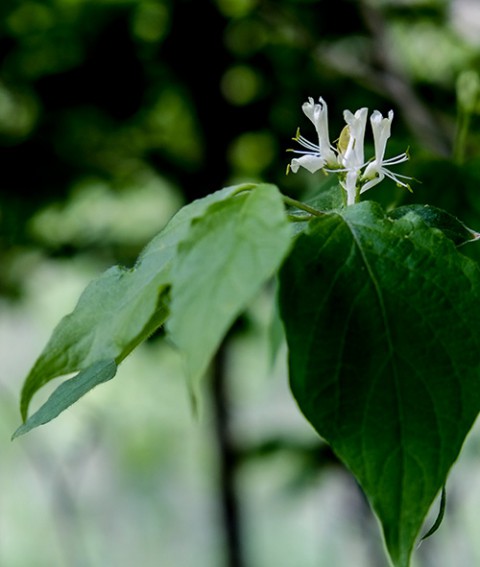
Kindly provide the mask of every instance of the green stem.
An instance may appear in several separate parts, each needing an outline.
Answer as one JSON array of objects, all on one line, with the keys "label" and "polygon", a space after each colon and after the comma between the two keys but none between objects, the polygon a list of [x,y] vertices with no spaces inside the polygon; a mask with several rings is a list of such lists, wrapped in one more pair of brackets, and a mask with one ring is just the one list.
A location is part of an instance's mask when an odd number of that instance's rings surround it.
[{"label": "green stem", "polygon": [[309,222],[307,221],[311,218],[303,215],[287,214],[287,217],[289,221],[293,223],[298,222]]},{"label": "green stem", "polygon": [[304,211],[314,216],[320,217],[326,214],[302,202],[287,196],[283,195],[282,196],[284,203],[288,205]]}]

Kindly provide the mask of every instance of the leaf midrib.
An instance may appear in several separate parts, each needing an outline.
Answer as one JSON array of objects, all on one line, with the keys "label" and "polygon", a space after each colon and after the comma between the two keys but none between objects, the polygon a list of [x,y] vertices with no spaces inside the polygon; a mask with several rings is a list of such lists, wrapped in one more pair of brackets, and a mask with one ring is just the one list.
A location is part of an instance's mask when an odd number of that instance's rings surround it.
[{"label": "leaf midrib", "polygon": [[[395,397],[397,405],[398,425],[400,433],[400,441],[399,445],[401,469],[400,473],[402,481],[401,490],[398,492],[397,503],[398,516],[399,520],[398,525],[399,543],[402,539],[401,535],[403,523],[403,495],[405,487],[405,471],[404,467],[405,461],[405,450],[402,442],[403,438],[403,412],[401,411],[399,381],[396,365],[392,363],[394,352],[394,346],[386,309],[384,301],[383,294],[372,267],[363,248],[361,241],[355,230],[355,226],[346,219],[342,217],[352,236],[353,241],[358,249],[360,256],[369,276],[374,288],[381,314],[382,321],[388,346],[388,350],[387,357],[392,369],[393,382],[395,386],[396,395]],[[370,404],[369,399],[373,390],[373,386],[368,393],[367,408]],[[364,412],[364,419],[366,418],[367,412]],[[365,454],[364,447],[362,446],[363,454]],[[362,445],[364,441],[362,436]]]}]

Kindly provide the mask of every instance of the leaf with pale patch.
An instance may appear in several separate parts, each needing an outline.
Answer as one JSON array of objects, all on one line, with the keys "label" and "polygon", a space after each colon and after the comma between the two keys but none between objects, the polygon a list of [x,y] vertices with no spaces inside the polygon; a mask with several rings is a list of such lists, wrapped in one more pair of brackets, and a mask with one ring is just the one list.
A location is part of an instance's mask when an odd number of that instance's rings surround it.
[{"label": "leaf with pale patch", "polygon": [[171,314],[166,326],[173,341],[183,354],[190,383],[194,389],[230,326],[246,307],[261,287],[276,271],[285,257],[291,243],[291,231],[286,216],[281,195],[274,185],[261,185],[251,191],[240,194],[231,199],[211,205],[205,215],[194,221],[186,239],[179,246],[178,255],[172,271]]}]

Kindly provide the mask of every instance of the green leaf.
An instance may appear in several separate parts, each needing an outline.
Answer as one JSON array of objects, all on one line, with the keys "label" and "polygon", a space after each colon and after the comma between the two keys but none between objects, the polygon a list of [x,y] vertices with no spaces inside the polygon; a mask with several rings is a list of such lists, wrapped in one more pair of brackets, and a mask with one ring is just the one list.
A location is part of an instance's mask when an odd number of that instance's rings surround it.
[{"label": "green leaf", "polygon": [[345,206],[345,191],[338,182],[338,177],[335,175],[329,175],[321,184],[320,188],[313,194],[307,195],[305,202],[311,206],[321,211],[327,211],[336,209]]},{"label": "green leaf", "polygon": [[113,359],[118,364],[141,342],[163,323],[168,315],[168,292],[171,266],[176,254],[178,244],[188,233],[192,219],[202,215],[211,204],[231,197],[239,192],[248,190],[255,186],[250,184],[225,188],[182,208],[167,225],[146,247],[140,256],[134,268],[128,269],[118,266],[111,268],[87,286],[73,312],[62,319],[55,329],[50,339],[25,381],[22,391],[20,407],[22,418],[26,419],[29,405],[34,394],[53,378],[87,369],[98,361]]},{"label": "green leaf", "polygon": [[184,356],[187,374],[191,386],[194,390],[199,378],[203,375],[211,359],[229,328],[239,314],[243,311],[262,285],[274,274],[284,258],[291,244],[290,227],[285,214],[282,197],[275,186],[261,185],[248,193],[242,193],[231,199],[211,205],[205,215],[194,221],[187,237],[179,247],[177,260],[172,270],[171,315],[166,328]]},{"label": "green leaf", "polygon": [[452,242],[439,231],[429,228],[418,215],[408,215],[398,220],[388,219],[378,205],[366,201],[311,221],[309,229],[299,237],[281,273],[280,305],[288,343],[291,388],[302,412],[358,479],[380,520],[391,559],[395,567],[407,567],[414,543],[431,503],[442,486],[480,409],[480,272],[476,264],[459,253]]},{"label": "green leaf", "polygon": [[457,218],[444,210],[428,205],[412,204],[414,205],[406,205],[395,209],[389,212],[388,216],[393,219],[399,219],[407,215],[417,215],[427,226],[440,230],[458,246],[480,239],[480,233],[469,228]]},{"label": "green leaf", "polygon": [[285,333],[283,324],[278,307],[275,303],[273,312],[272,312],[268,327],[269,360],[271,367],[275,365],[279,353],[281,348],[285,343]]},{"label": "green leaf", "polygon": [[114,360],[98,361],[74,377],[63,382],[51,395],[46,402],[19,427],[12,436],[12,440],[28,432],[34,428],[49,422],[87,393],[96,386],[111,379],[116,375],[117,367]]},{"label": "green leaf", "polygon": [[157,272],[145,270],[141,267],[133,270],[128,270],[117,266],[110,269],[87,286],[73,312],[62,319],[55,329],[49,341],[27,377],[22,390],[21,401],[21,414],[25,421],[30,402],[35,392],[52,379],[66,374],[82,370],[101,360],[114,359],[118,363],[144,338],[163,322],[168,312],[161,291],[165,284],[162,271]]}]

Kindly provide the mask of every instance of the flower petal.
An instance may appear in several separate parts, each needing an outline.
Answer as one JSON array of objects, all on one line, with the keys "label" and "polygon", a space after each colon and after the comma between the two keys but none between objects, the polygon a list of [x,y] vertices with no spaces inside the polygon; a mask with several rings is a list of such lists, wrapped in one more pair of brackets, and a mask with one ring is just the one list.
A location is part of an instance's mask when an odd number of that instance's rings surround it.
[{"label": "flower petal", "polygon": [[391,125],[394,115],[393,110],[389,110],[388,117],[384,118],[378,110],[376,110],[371,114],[370,120],[374,139],[375,155],[375,160],[378,164],[382,164],[385,155],[386,145],[391,133]]},{"label": "flower petal", "polygon": [[343,165],[348,168],[351,167],[362,167],[364,164],[364,139],[368,109],[365,107],[357,110],[354,114],[348,110],[344,110],[344,117],[349,129],[350,138],[348,146],[343,155]]},{"label": "flower petal", "polygon": [[296,173],[300,167],[307,169],[310,173],[314,173],[323,168],[325,164],[325,160],[320,156],[308,154],[302,156],[299,158],[295,158],[291,161],[290,168],[293,173]]}]

